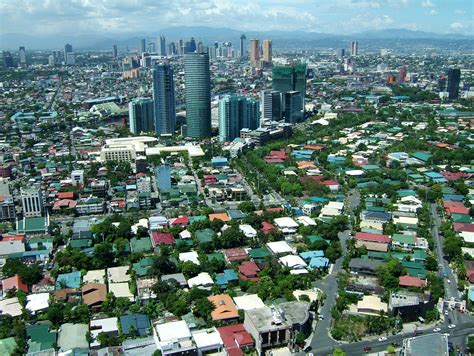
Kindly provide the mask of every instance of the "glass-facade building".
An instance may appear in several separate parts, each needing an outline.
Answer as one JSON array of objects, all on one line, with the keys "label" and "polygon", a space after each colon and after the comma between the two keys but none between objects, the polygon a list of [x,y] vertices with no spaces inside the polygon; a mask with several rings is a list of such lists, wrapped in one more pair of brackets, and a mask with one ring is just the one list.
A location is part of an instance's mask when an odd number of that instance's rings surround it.
[{"label": "glass-facade building", "polygon": [[258,100],[249,99],[243,96],[229,95],[222,98],[219,102],[218,110],[219,124],[219,140],[222,142],[228,142],[240,136],[240,130],[244,128],[255,129],[259,126],[260,116],[260,106]]},{"label": "glass-facade building", "polygon": [[306,93],[306,64],[301,63],[290,66],[277,66],[273,67],[272,72],[272,90],[281,92],[284,98],[285,93],[292,91],[297,91],[301,93],[302,103],[304,108],[304,100]]},{"label": "glass-facade building", "polygon": [[169,64],[158,64],[154,66],[153,73],[153,96],[154,106],[155,128],[156,135],[169,134],[174,134],[176,129],[176,110],[175,95],[173,74],[173,70]]},{"label": "glass-facade building", "polygon": [[205,138],[211,136],[211,121],[210,82],[209,59],[208,54],[202,53],[190,53],[185,55],[184,59],[185,73],[185,88],[186,114],[187,136],[191,138]]},{"label": "glass-facade building", "polygon": [[129,129],[131,133],[135,134],[139,134],[143,132],[147,132],[154,131],[154,117],[153,100],[148,98],[136,98],[129,103]]}]

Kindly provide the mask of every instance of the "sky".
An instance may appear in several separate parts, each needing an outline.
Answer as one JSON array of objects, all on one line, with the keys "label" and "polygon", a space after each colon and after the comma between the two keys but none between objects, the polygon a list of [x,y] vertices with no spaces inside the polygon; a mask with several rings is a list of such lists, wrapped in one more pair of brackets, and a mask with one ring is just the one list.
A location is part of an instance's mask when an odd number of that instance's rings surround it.
[{"label": "sky", "polygon": [[122,34],[153,33],[163,28],[179,26],[196,26],[225,27],[244,31],[291,30],[298,30],[336,34],[348,34],[371,30],[397,28],[440,33],[474,34],[474,0],[0,0],[0,34],[14,33],[43,35],[66,34]]}]

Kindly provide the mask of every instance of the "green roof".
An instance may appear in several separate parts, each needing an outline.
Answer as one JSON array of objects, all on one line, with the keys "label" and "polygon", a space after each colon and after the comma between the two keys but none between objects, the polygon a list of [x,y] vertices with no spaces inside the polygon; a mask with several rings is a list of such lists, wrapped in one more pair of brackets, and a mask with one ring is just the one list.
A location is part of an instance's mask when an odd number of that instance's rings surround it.
[{"label": "green roof", "polygon": [[381,168],[377,165],[373,164],[369,164],[367,165],[363,165],[360,167],[364,170],[369,171],[374,170],[378,170]]},{"label": "green roof", "polygon": [[384,261],[389,259],[390,255],[388,252],[369,251],[368,252],[366,256],[367,256],[367,258],[380,260],[384,260]]},{"label": "green roof", "polygon": [[131,251],[135,253],[147,252],[152,250],[152,245],[151,241],[149,237],[139,238],[133,237],[130,241],[130,243]]},{"label": "green roof", "polygon": [[427,152],[416,152],[411,155],[411,156],[424,162],[427,162],[432,156],[433,155]]},{"label": "green roof", "polygon": [[218,252],[215,253],[207,254],[207,257],[209,261],[214,260],[221,260],[225,262],[226,261],[224,255],[222,253]]},{"label": "green roof", "polygon": [[416,196],[416,192],[414,190],[408,189],[402,189],[397,191],[398,196],[402,197],[411,196]]},{"label": "green roof", "polygon": [[472,222],[472,218],[468,215],[458,214],[452,214],[451,217],[454,223],[455,222],[466,223],[470,223]]},{"label": "green roof", "polygon": [[92,240],[90,239],[72,239],[74,240],[70,240],[69,244],[72,248],[76,248],[81,249],[89,247],[92,245]]},{"label": "green roof", "polygon": [[49,225],[46,217],[28,217],[17,221],[17,230],[20,231],[32,232],[37,231],[46,231]]},{"label": "green roof", "polygon": [[211,243],[215,234],[214,231],[208,228],[207,229],[199,230],[198,229],[195,233],[196,238],[199,242],[200,244],[207,243]]},{"label": "green roof", "polygon": [[57,338],[57,333],[49,331],[49,324],[36,324],[34,325],[28,325],[26,328],[26,332],[29,338],[30,338],[28,352],[36,352],[46,350],[53,348]]},{"label": "green roof", "polygon": [[249,251],[249,256],[253,259],[266,259],[264,258],[271,255],[271,253],[267,248],[263,247],[262,248],[258,248],[252,249]]},{"label": "green roof", "polygon": [[377,212],[385,212],[385,208],[384,207],[374,206],[369,206],[365,209],[368,211]]},{"label": "green roof", "polygon": [[148,272],[149,268],[151,267],[153,263],[153,259],[150,257],[145,257],[140,260],[132,265],[132,269],[135,271],[136,275],[140,277],[145,276]]},{"label": "green roof", "polygon": [[398,234],[394,234],[392,237],[392,241],[396,241],[403,244],[414,244],[416,241],[416,236],[410,235]]},{"label": "green roof", "polygon": [[0,355],[12,355],[14,351],[17,347],[17,344],[13,336],[8,338],[2,339],[0,341]]}]

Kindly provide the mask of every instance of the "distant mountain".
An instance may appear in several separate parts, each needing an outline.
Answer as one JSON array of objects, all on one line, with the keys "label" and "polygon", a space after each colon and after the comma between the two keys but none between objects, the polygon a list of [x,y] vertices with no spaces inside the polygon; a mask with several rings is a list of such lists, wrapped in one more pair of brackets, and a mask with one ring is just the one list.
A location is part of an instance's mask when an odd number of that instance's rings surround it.
[{"label": "distant mountain", "polygon": [[300,31],[244,31],[227,28],[217,28],[201,26],[182,26],[165,28],[152,33],[120,34],[121,35],[91,33],[86,35],[63,35],[45,36],[30,34],[0,34],[0,49],[8,49],[17,50],[19,46],[24,46],[28,49],[63,49],[66,43],[72,43],[74,50],[110,50],[115,43],[121,50],[127,47],[131,50],[139,47],[141,38],[155,42],[158,35],[164,35],[168,41],[176,41],[181,38],[186,41],[193,37],[197,41],[203,41],[206,45],[218,41],[227,41],[237,44],[241,34],[245,33],[248,40],[254,37],[262,39],[267,38],[273,39],[275,48],[288,46],[293,47],[299,46],[306,47],[338,47],[342,45],[347,45],[347,41],[354,40],[388,40],[392,39],[403,40],[461,40],[474,40],[473,36],[454,34],[442,34],[402,29],[393,29],[375,30],[343,35]]}]

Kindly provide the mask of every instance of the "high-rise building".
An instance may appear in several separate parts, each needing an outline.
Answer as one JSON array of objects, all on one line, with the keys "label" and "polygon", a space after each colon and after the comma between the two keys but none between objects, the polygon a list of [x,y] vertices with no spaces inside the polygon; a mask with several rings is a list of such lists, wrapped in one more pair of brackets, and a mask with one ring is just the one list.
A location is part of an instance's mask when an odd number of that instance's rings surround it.
[{"label": "high-rise building", "polygon": [[118,55],[118,52],[117,45],[113,45],[113,58],[116,59],[117,59]]},{"label": "high-rise building", "polygon": [[302,104],[301,93],[297,91],[291,91],[285,93],[285,122],[290,123],[295,123],[303,121],[303,108]]},{"label": "high-rise building", "polygon": [[67,58],[69,53],[73,53],[73,48],[71,44],[66,44],[64,48],[64,61],[66,65],[70,64],[67,62]]},{"label": "high-rise building", "polygon": [[271,40],[268,39],[263,41],[263,57],[264,65],[268,67],[269,66],[271,66],[272,62],[272,40]]},{"label": "high-rise building", "polygon": [[245,57],[244,41],[246,40],[246,36],[245,34],[241,34],[240,39],[240,56],[241,58]]},{"label": "high-rise building", "polygon": [[281,93],[278,91],[262,91],[261,95],[261,99],[262,103],[261,105],[263,113],[262,114],[263,119],[268,120],[274,121],[278,121],[282,119],[282,102]]},{"label": "high-rise building", "polygon": [[194,138],[203,138],[211,136],[211,131],[210,82],[209,59],[209,55],[201,53],[189,53],[184,56],[185,78],[185,90],[186,114],[187,136]]},{"label": "high-rise building", "polygon": [[136,98],[129,103],[129,127],[130,131],[134,134],[139,134],[143,132],[147,132],[154,131],[155,127],[154,122],[154,104],[152,99],[146,98]]},{"label": "high-rise building", "polygon": [[259,126],[260,113],[258,101],[241,96],[233,95],[228,95],[219,100],[218,112],[219,124],[219,140],[222,142],[227,142],[239,137],[241,129],[246,128],[253,130]]},{"label": "high-rise building", "polygon": [[14,65],[13,58],[10,52],[8,51],[2,51],[3,59],[4,68],[12,68]]},{"label": "high-rise building", "polygon": [[61,63],[61,51],[59,50],[53,50],[52,52],[54,63],[54,65],[57,65]]},{"label": "high-rise building", "polygon": [[159,55],[164,56],[168,55],[167,54],[166,45],[166,40],[164,36],[160,35],[158,43],[159,43]]},{"label": "high-rise building", "polygon": [[184,48],[185,50],[184,44],[182,39],[179,39],[178,44],[178,54],[180,55],[184,55]]},{"label": "high-rise building", "polygon": [[150,53],[156,53],[156,46],[154,42],[149,42],[147,48],[147,52]]},{"label": "high-rise building", "polygon": [[284,94],[291,91],[298,91],[301,95],[302,105],[304,108],[304,100],[306,93],[306,64],[302,63],[298,63],[290,66],[281,66],[273,67],[272,74],[272,90],[278,91],[282,93],[282,107],[286,107],[284,103],[286,96],[285,98]]},{"label": "high-rise building", "polygon": [[176,129],[176,113],[175,92],[174,85],[173,70],[169,64],[158,64],[154,66],[153,73],[153,95],[154,105],[155,127],[155,131],[157,135],[168,134],[174,134]]},{"label": "high-rise building", "polygon": [[403,84],[405,81],[407,73],[406,71],[406,67],[405,66],[401,66],[403,67],[400,67],[397,77],[397,83],[399,84]]},{"label": "high-rise building", "polygon": [[66,64],[69,65],[75,65],[76,63],[75,54],[73,52],[69,52],[68,54],[67,52],[66,60]]},{"label": "high-rise building", "polygon": [[32,188],[22,188],[20,192],[24,217],[33,217],[42,216],[44,209],[44,204],[42,192],[40,189]]},{"label": "high-rise building", "polygon": [[171,189],[171,172],[169,164],[165,163],[156,168],[156,178],[157,186],[161,194],[162,191],[167,191]]},{"label": "high-rise building", "polygon": [[196,43],[194,38],[193,36],[189,42],[186,42],[186,52],[184,53],[192,53],[196,52],[197,48]]},{"label": "high-rise building", "polygon": [[26,52],[25,47],[21,46],[20,48],[19,46],[19,65],[22,67],[26,67]]},{"label": "high-rise building", "polygon": [[141,39],[140,46],[140,53],[146,52],[146,41],[145,39]]},{"label": "high-rise building", "polygon": [[250,65],[255,68],[259,67],[260,61],[260,53],[259,40],[257,39],[251,39],[250,42]]},{"label": "high-rise building", "polygon": [[344,58],[345,54],[345,49],[343,48],[339,48],[338,50],[337,48],[336,55],[339,60],[342,60]]},{"label": "high-rise building", "polygon": [[445,76],[441,76],[438,80],[438,89],[441,93],[442,92],[446,91],[447,83],[447,78]]},{"label": "high-rise building", "polygon": [[216,50],[215,46],[208,46],[208,52],[210,60],[212,60],[216,59]]},{"label": "high-rise building", "polygon": [[173,56],[171,55],[176,55],[177,53],[176,48],[176,44],[173,42],[172,42],[167,45],[167,54]]},{"label": "high-rise building", "polygon": [[352,41],[351,44],[351,56],[357,56],[358,54],[358,41]]},{"label": "high-rise building", "polygon": [[202,42],[200,40],[197,45],[197,52],[200,53],[207,53],[204,50],[204,46]]},{"label": "high-rise building", "polygon": [[448,95],[449,99],[457,99],[459,96],[459,89],[461,73],[459,68],[448,69],[448,78],[447,87]]}]

